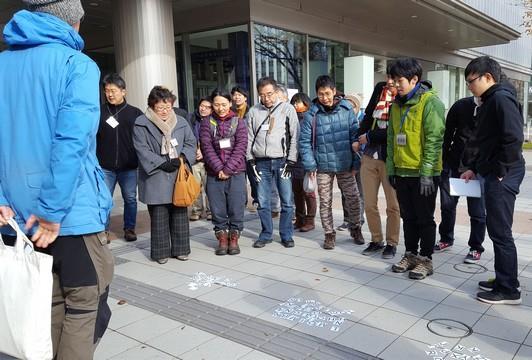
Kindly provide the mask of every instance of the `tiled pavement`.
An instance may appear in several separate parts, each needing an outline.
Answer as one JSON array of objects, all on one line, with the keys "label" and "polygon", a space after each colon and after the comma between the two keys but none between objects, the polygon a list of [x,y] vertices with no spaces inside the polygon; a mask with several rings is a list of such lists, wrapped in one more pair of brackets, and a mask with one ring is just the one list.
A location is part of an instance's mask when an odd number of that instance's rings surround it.
[{"label": "tiled pavement", "polygon": [[[113,240],[111,246],[117,258],[116,277],[110,301],[113,312],[110,328],[97,349],[95,359],[232,359],[253,360],[283,358],[318,359],[340,359],[377,358],[399,360],[437,360],[429,346],[445,341],[447,349],[462,344],[467,349],[478,348],[478,352],[472,353],[491,360],[532,359],[532,169],[529,165],[517,203],[514,228],[519,257],[519,265],[523,304],[519,306],[491,306],[474,300],[478,281],[493,276],[493,253],[490,241],[486,236],[486,250],[481,263],[488,272],[474,275],[478,269],[460,265],[467,251],[468,223],[465,201],[460,200],[456,230],[456,242],[451,250],[434,256],[435,274],[422,281],[410,281],[405,274],[393,274],[389,269],[392,262],[397,261],[404,249],[401,245],[394,260],[383,260],[378,255],[367,257],[360,254],[364,246],[352,245],[346,233],[338,232],[338,245],[334,251],[325,251],[321,247],[323,233],[320,228],[305,234],[295,232],[296,248],[286,249],[276,241],[262,249],[253,249],[251,245],[261,226],[256,215],[247,213],[244,233],[241,242],[242,253],[237,256],[215,256],[213,250],[215,243],[210,224],[204,220],[191,223],[192,253],[188,262],[173,260],[162,266],[149,260],[149,236],[147,214],[140,208],[139,227],[142,233],[136,243],[126,243],[120,239]],[[334,310],[352,310],[337,333],[328,327],[318,328],[272,316],[275,307],[290,298],[318,301]],[[192,290],[187,286],[196,272],[228,278],[237,283],[235,287],[215,285]],[[267,337],[277,330],[276,340],[252,343],[252,331],[238,338],[235,331],[246,322],[269,329],[255,338]],[[162,293],[169,299],[180,299],[197,307],[190,310],[205,309],[204,313],[172,316],[172,310],[179,311],[180,305],[153,299]],[[438,320],[428,325],[432,319],[456,320],[472,328],[472,335],[461,339],[452,337],[461,334],[460,325]],[[354,349],[369,356],[355,357],[356,352],[336,352],[334,356],[316,352],[320,346],[329,349]],[[225,323],[225,328],[217,328],[215,317],[231,314],[245,320]],[[335,220],[340,223],[341,215],[338,193],[334,205]],[[119,224],[120,200],[116,197],[117,205],[113,223]],[[528,164],[532,164],[532,153],[527,153]],[[428,327],[446,336],[439,336],[429,331]],[[454,354],[450,353],[440,358],[453,359]],[[369,233],[364,225],[364,235],[369,241]],[[283,343],[283,335],[291,340]]]}]

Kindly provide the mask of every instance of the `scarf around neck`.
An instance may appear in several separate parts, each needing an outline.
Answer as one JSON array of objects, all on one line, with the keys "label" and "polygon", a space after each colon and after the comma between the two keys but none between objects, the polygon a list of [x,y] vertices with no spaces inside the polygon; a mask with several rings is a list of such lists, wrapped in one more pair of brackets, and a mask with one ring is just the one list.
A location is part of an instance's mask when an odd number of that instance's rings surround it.
[{"label": "scarf around neck", "polygon": [[175,148],[172,144],[172,133],[177,123],[177,119],[173,109],[169,116],[168,120],[164,121],[158,117],[158,116],[149,106],[145,114],[148,119],[164,134],[161,141],[161,155],[167,155],[171,159],[178,158],[177,152]]}]

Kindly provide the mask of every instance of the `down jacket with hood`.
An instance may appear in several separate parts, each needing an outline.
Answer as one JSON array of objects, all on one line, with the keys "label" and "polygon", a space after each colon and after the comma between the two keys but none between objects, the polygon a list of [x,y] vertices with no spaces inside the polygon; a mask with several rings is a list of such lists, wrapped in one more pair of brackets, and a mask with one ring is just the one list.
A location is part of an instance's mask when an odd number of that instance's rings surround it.
[{"label": "down jacket with hood", "polygon": [[[21,227],[31,214],[52,222],[61,224],[59,236],[88,234],[103,231],[110,212],[112,200],[96,157],[96,135],[99,123],[99,85],[100,73],[97,64],[81,52],[84,42],[77,32],[65,22],[49,14],[23,10],[16,13],[11,21],[4,27],[4,37],[9,49],[0,53],[0,143],[0,205],[10,206],[16,213],[16,220]],[[1,233],[10,233],[5,226]],[[28,230],[31,235],[36,228]]]},{"label": "down jacket with hood", "polygon": [[352,151],[351,144],[357,140],[358,123],[351,104],[349,101],[342,99],[336,99],[333,108],[327,109],[316,100],[306,114],[301,124],[299,146],[300,157],[305,171],[334,172],[339,172],[350,171],[359,167],[360,158]]}]

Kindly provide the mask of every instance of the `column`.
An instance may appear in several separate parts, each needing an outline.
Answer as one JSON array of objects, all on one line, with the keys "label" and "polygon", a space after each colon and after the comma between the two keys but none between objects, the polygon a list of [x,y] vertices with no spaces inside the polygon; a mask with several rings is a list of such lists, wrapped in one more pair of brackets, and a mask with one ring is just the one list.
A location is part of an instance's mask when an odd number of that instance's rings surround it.
[{"label": "column", "polygon": [[443,103],[447,111],[449,109],[451,104],[449,99],[450,91],[450,74],[449,70],[438,70],[434,71],[427,71],[427,80],[432,81],[432,88],[436,91],[438,96]]},{"label": "column", "polygon": [[147,107],[147,98],[150,90],[156,85],[167,86],[177,97],[177,76],[172,5],[171,0],[114,0],[113,5],[113,30],[115,49],[116,66],[119,73],[126,81],[128,102],[132,105],[136,106],[143,110]]},{"label": "column", "polygon": [[371,97],[374,87],[374,58],[370,56],[362,55],[363,56],[344,57],[344,92],[347,94],[352,94],[357,93],[362,95],[362,108],[366,107]]}]

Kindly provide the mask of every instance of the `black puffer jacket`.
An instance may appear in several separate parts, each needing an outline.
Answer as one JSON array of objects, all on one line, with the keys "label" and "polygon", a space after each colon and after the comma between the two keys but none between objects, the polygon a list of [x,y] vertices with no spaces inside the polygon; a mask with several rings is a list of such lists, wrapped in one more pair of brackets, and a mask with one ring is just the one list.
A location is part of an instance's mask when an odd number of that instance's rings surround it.
[{"label": "black puffer jacket", "polygon": [[[138,161],[135,149],[133,145],[133,129],[136,118],[143,114],[141,110],[124,102],[123,104],[116,106],[106,103],[101,106],[99,129],[97,135],[97,156],[101,167],[107,170],[117,171],[132,170],[138,168]],[[112,115],[119,124],[114,128],[106,122]]]}]

